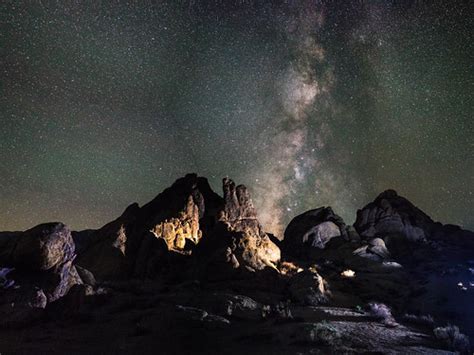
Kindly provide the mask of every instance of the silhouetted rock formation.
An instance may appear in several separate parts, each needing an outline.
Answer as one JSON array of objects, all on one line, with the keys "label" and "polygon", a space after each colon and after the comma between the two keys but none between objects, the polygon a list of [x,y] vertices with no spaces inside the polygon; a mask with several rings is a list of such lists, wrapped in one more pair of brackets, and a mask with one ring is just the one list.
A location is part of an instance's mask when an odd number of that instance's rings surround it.
[{"label": "silhouetted rock formation", "polygon": [[434,224],[431,218],[416,207],[406,199],[400,196],[393,190],[387,190],[380,194],[377,198],[362,209],[357,211],[357,218],[354,225],[359,234],[365,238],[371,238],[379,236],[397,235],[402,236],[411,241],[424,241],[431,232]]}]

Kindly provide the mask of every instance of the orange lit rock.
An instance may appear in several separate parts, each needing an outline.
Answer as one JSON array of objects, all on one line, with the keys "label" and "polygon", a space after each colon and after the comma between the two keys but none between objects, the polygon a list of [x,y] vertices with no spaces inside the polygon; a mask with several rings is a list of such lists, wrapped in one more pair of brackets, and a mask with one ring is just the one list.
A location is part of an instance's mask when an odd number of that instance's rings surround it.
[{"label": "orange lit rock", "polygon": [[151,231],[157,238],[162,238],[166,243],[169,250],[184,250],[188,240],[195,244],[199,242],[202,236],[202,232],[199,228],[199,208],[194,202],[191,196],[189,196],[185,210],[179,213],[178,217],[168,219],[156,225]]}]

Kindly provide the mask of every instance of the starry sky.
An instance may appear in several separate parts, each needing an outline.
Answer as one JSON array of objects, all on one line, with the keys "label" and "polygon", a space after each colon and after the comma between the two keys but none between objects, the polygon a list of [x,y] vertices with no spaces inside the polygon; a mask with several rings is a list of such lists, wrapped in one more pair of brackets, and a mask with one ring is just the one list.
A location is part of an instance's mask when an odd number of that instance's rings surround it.
[{"label": "starry sky", "polygon": [[215,190],[221,192],[221,180],[225,175],[249,187],[265,228],[279,235],[292,216],[310,209],[328,204],[350,224],[354,221],[356,211],[389,187],[397,190],[436,220],[474,229],[474,123],[473,118],[474,64],[472,6],[469,2],[264,0],[169,0],[149,4],[121,1],[1,1],[0,14],[0,230],[22,230],[46,221],[63,221],[75,229],[96,228],[117,217],[132,202],[146,203],[184,173],[194,172],[207,177]]}]

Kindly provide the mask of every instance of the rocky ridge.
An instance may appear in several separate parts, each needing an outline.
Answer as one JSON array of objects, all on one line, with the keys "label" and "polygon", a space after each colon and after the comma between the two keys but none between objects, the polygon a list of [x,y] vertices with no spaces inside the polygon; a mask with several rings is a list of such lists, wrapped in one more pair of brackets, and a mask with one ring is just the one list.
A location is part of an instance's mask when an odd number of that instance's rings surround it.
[{"label": "rocky ridge", "polygon": [[[474,338],[472,298],[474,294],[474,234],[454,226],[437,223],[407,200],[391,189],[384,192],[357,213],[356,223],[350,227],[329,207],[321,207],[296,216],[289,224],[281,242],[263,230],[246,187],[224,178],[222,197],[213,192],[206,179],[189,173],[145,205],[132,204],[115,220],[96,230],[72,232],[61,223],[43,224],[24,232],[0,232],[0,333],[0,351],[11,352],[36,353],[51,349],[53,353],[75,352],[104,353],[150,353],[159,348],[161,353],[318,353],[357,353],[361,352],[442,354],[454,351],[469,353],[468,336]],[[18,348],[18,327],[25,337]],[[70,338],[67,343],[57,343],[56,338]]]}]

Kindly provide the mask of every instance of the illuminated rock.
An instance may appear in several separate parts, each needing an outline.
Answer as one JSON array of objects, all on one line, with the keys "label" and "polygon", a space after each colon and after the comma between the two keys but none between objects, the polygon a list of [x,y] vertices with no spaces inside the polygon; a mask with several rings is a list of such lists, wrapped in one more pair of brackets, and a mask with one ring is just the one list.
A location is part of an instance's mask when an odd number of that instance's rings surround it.
[{"label": "illuminated rock", "polygon": [[234,233],[232,238],[234,243],[227,249],[239,263],[256,270],[260,270],[266,267],[270,267],[275,268],[281,257],[280,250],[276,244],[272,242],[268,235],[264,232],[257,218],[257,214],[247,189],[244,185],[240,185],[236,186],[232,180],[226,178],[223,180],[224,202],[224,208],[218,219],[227,225],[230,231]]},{"label": "illuminated rock", "polygon": [[164,239],[167,245],[170,250],[184,250],[186,246],[186,242],[189,241],[195,245],[199,242],[202,236],[202,232],[199,225],[199,208],[194,202],[191,196],[189,196],[185,210],[179,213],[179,216],[175,218],[171,218],[156,225],[150,230],[156,237]]},{"label": "illuminated rock", "polygon": [[223,181],[224,205],[218,213],[218,223],[200,247],[201,260],[211,269],[216,269],[225,277],[227,271],[234,269],[244,270],[252,272],[269,267],[277,271],[276,265],[281,257],[280,249],[263,230],[257,218],[256,212],[247,189],[242,185],[236,186],[232,180],[225,178]]}]

